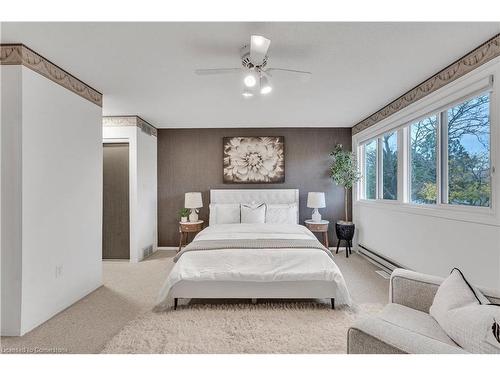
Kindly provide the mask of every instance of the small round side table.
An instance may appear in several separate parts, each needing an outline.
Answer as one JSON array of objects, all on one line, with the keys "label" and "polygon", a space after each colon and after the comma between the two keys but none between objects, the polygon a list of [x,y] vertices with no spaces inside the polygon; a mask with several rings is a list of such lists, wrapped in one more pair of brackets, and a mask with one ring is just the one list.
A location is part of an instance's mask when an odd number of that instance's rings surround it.
[{"label": "small round side table", "polygon": [[330,222],[326,220],[322,220],[318,222],[316,221],[310,220],[306,220],[305,223],[306,227],[312,232],[319,233],[323,233],[323,241],[326,248],[329,248],[328,233],[329,223]]},{"label": "small round side table", "polygon": [[182,246],[187,244],[188,234],[190,233],[194,233],[194,236],[195,235],[203,229],[203,225],[204,221],[200,220],[196,222],[179,222],[179,235],[180,233],[179,247],[178,252],[181,251]]}]

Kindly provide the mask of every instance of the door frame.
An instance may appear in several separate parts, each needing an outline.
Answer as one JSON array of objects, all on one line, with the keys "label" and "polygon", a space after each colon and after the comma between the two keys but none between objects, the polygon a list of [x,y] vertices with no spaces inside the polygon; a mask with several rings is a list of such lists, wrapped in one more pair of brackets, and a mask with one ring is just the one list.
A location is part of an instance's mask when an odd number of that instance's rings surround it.
[{"label": "door frame", "polygon": [[137,208],[137,203],[135,198],[137,195],[136,187],[137,175],[137,169],[134,163],[136,164],[134,156],[136,152],[135,146],[129,137],[123,137],[119,138],[103,138],[102,143],[104,148],[104,144],[128,144],[129,152],[129,242],[129,262],[138,262],[136,251],[134,245],[136,236],[135,229],[136,228],[135,221],[135,215]]}]

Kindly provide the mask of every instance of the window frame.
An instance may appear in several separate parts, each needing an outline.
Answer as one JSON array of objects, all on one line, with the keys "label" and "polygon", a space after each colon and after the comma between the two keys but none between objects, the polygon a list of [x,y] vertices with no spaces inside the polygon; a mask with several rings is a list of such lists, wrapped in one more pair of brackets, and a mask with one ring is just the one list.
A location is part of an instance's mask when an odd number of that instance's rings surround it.
[{"label": "window frame", "polygon": [[[447,206],[476,208],[491,208],[493,204],[493,181],[494,167],[493,162],[494,160],[492,130],[492,104],[491,106],[493,89],[491,87],[483,90],[478,90],[463,97],[451,103],[444,109],[441,112],[439,127],[441,135],[440,134],[441,160],[440,165],[442,178],[440,187],[441,197],[440,203]],[[448,110],[459,104],[469,100],[487,94],[489,97],[488,107],[489,115],[489,141],[490,145],[489,154],[490,182],[490,206],[479,206],[455,204],[449,204],[449,168],[448,121]]]},{"label": "window frame", "polygon": [[[500,146],[500,129],[497,129],[500,117],[500,111],[499,100],[497,96],[499,87],[493,80],[495,71],[486,69],[479,77],[469,77],[469,82],[461,83],[458,88],[445,87],[416,102],[387,119],[383,120],[372,129],[353,137],[353,148],[358,154],[358,161],[360,166],[364,166],[364,161],[361,157],[363,145],[388,133],[398,131],[398,200],[381,199],[380,192],[377,192],[377,199],[364,199],[364,191],[359,190],[359,184],[355,186],[354,205],[379,205],[396,204],[390,206],[398,209],[414,213],[460,220],[484,223],[497,223],[491,218],[497,216],[497,185],[499,184],[495,169],[497,162],[497,150]],[[464,101],[488,93],[489,95],[490,145],[490,181],[491,193],[489,206],[472,206],[447,203],[448,180],[447,169],[448,159],[447,155],[448,149],[446,134],[443,134],[443,126],[448,126],[447,122],[442,120],[448,109]],[[436,169],[437,199],[436,203],[412,203],[411,198],[411,164],[410,146],[411,138],[409,129],[412,123],[436,114],[438,122],[437,131]],[[474,82],[470,83],[471,78],[475,78]]]},{"label": "window frame", "polygon": [[[358,189],[359,193],[357,200],[374,201],[384,201],[390,203],[392,202],[399,203],[403,201],[402,196],[402,184],[400,183],[401,179],[402,160],[401,135],[402,129],[394,129],[385,132],[377,136],[368,139],[359,144],[358,163],[362,172],[362,177],[360,181],[361,189]],[[396,132],[397,158],[397,199],[387,199],[383,197],[383,137]],[[373,141],[376,141],[376,191],[375,198],[366,198],[366,180],[365,176],[366,166],[365,154],[366,150],[365,146]]]}]

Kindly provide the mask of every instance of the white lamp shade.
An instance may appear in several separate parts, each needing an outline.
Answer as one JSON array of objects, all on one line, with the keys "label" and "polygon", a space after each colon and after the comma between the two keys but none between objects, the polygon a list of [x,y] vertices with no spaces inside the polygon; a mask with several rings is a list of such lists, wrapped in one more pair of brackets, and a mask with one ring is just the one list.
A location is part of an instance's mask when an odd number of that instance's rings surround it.
[{"label": "white lamp shade", "polygon": [[325,202],[325,194],[322,192],[309,192],[308,195],[307,203],[307,207],[312,208],[322,208],[326,207]]},{"label": "white lamp shade", "polygon": [[184,203],[185,208],[191,208],[189,209],[199,208],[203,207],[202,198],[201,192],[188,192],[186,193],[185,194],[185,205]]}]

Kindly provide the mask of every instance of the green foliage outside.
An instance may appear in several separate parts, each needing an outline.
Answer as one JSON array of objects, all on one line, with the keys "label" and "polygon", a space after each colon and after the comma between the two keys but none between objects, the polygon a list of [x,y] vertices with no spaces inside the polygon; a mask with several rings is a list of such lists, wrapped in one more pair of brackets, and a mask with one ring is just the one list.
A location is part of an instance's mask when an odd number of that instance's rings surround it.
[{"label": "green foliage outside", "polygon": [[382,137],[382,156],[383,164],[382,162],[383,178],[383,198],[390,200],[397,200],[397,190],[398,168],[398,161],[397,138],[397,132],[393,132]]},{"label": "green foliage outside", "polygon": [[411,142],[410,149],[411,167],[410,171],[411,181],[411,199],[412,203],[427,204],[437,203],[437,187],[436,183],[437,169],[437,149],[436,145],[437,139],[437,116],[431,116],[413,124],[410,128],[410,136]]},{"label": "green foliage outside", "polygon": [[365,145],[365,169],[364,173],[365,177],[365,195],[367,199],[376,199],[376,184],[377,162],[377,140],[375,139]]}]

